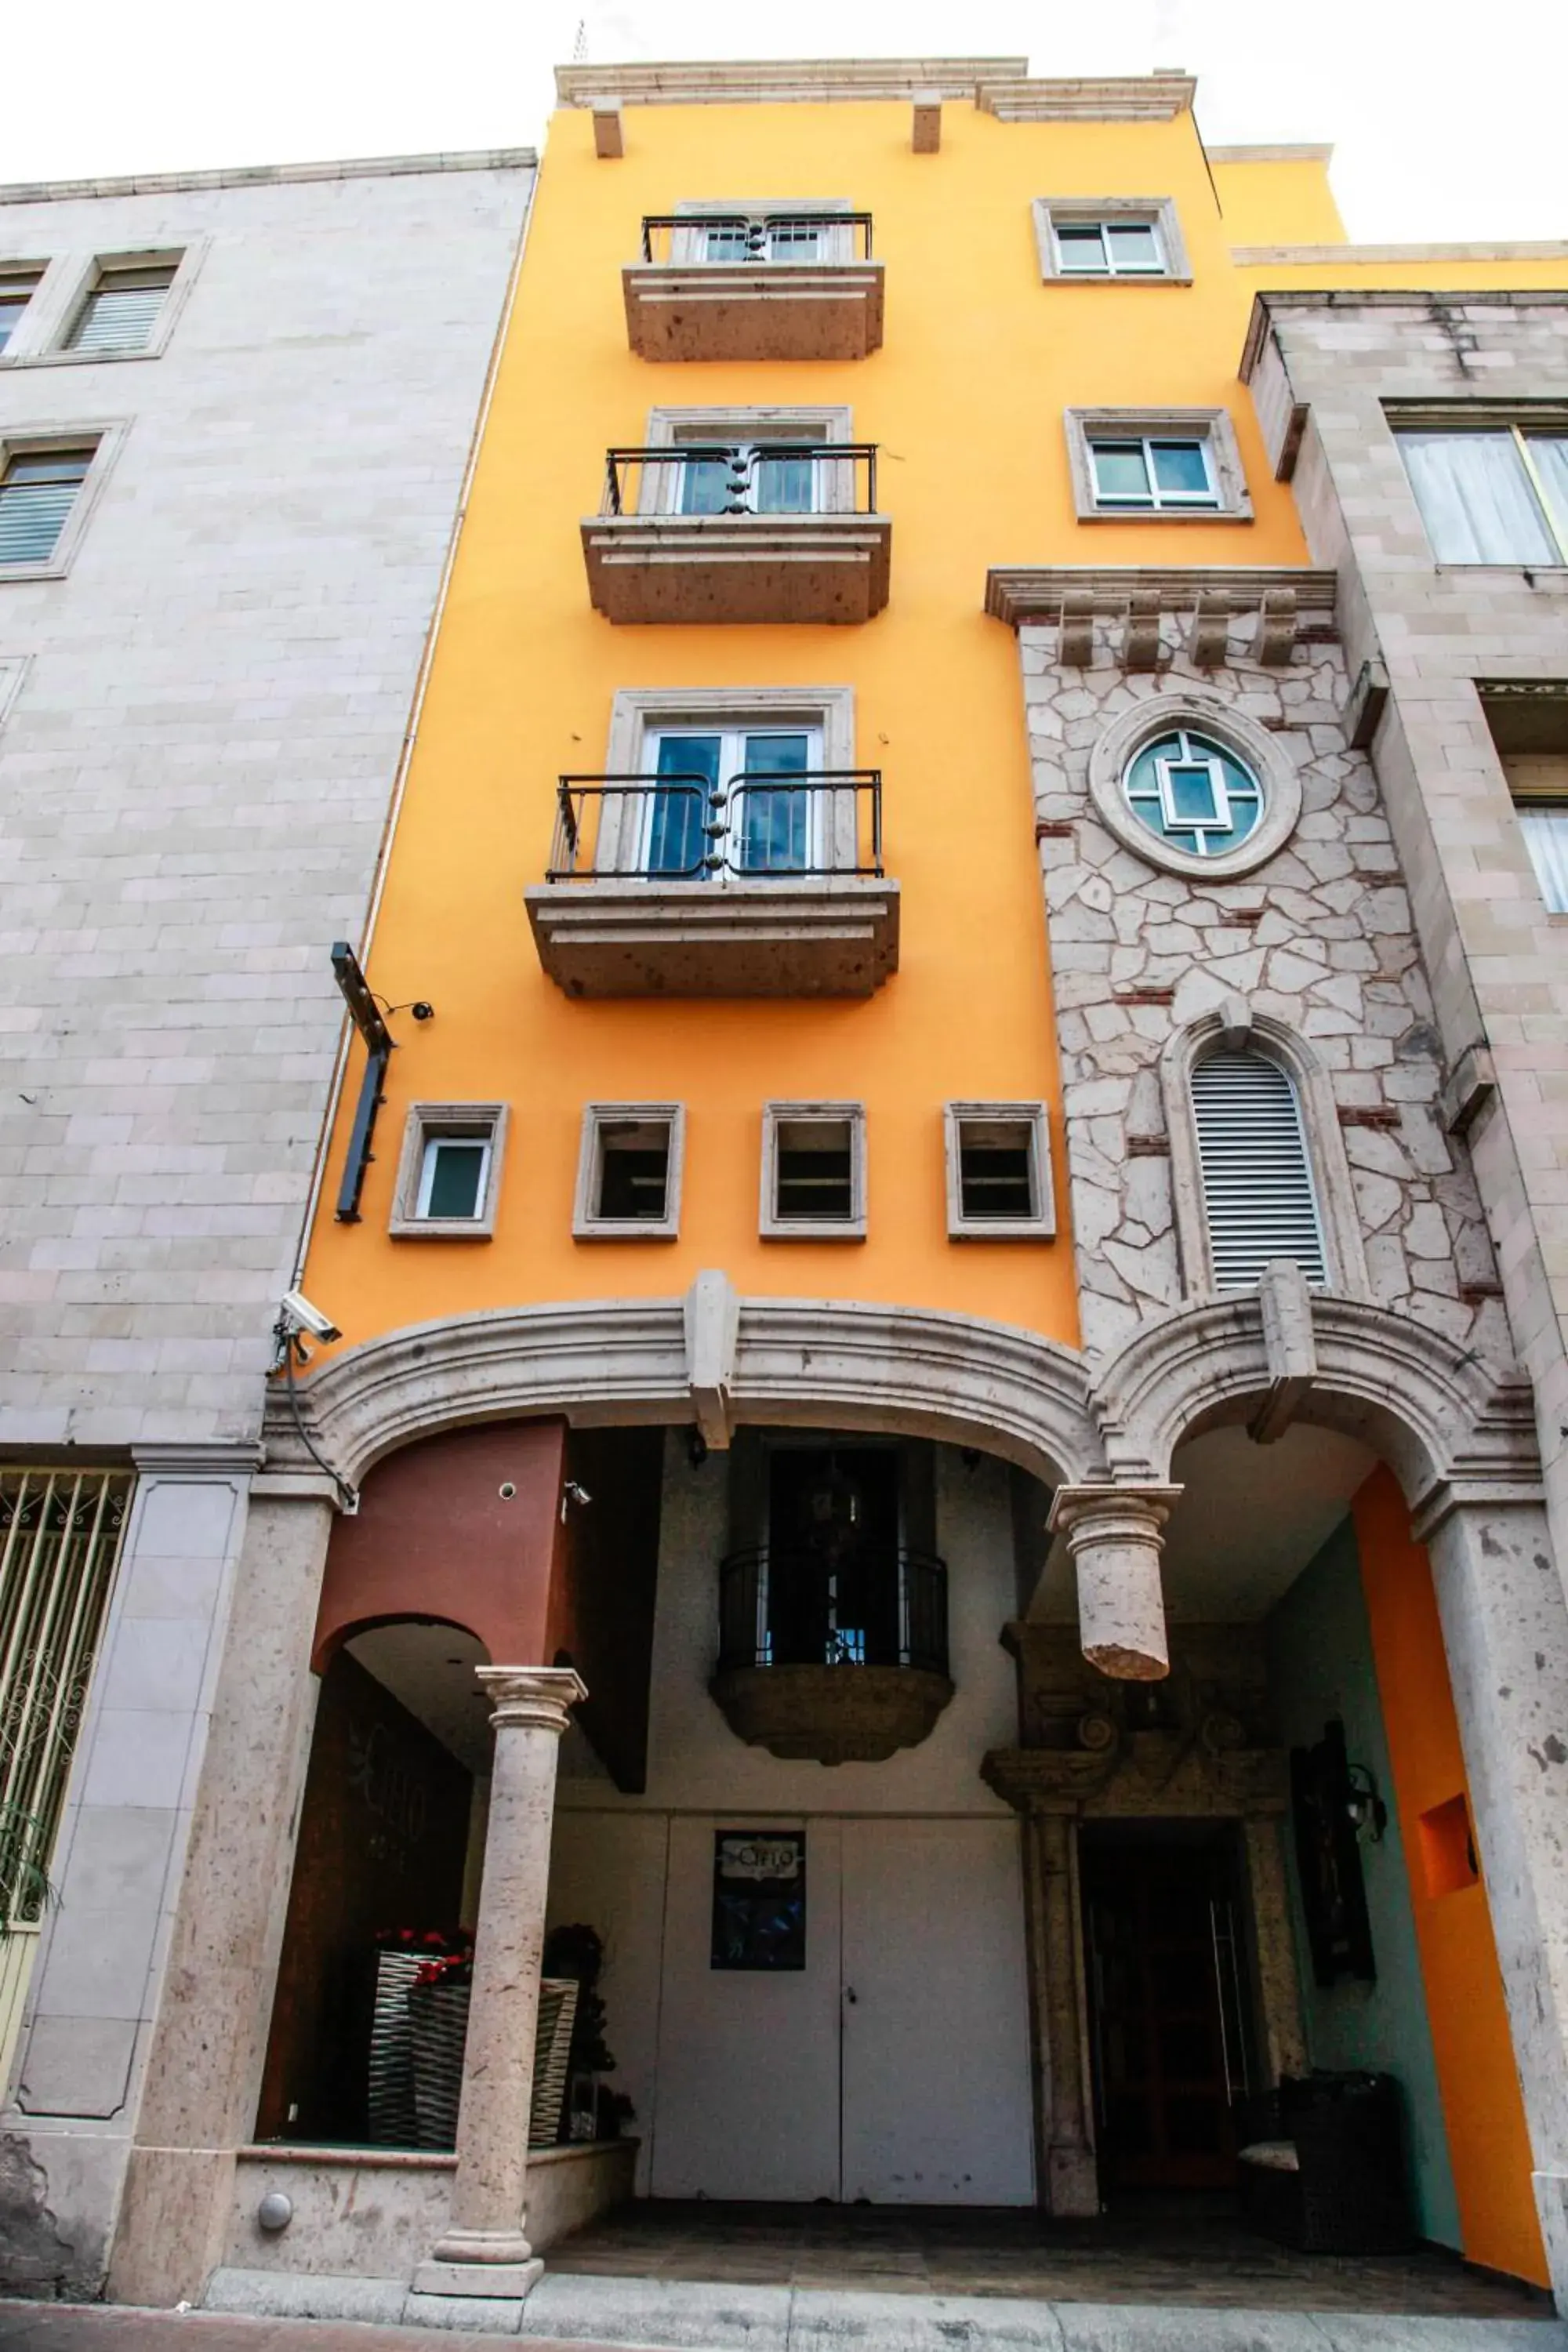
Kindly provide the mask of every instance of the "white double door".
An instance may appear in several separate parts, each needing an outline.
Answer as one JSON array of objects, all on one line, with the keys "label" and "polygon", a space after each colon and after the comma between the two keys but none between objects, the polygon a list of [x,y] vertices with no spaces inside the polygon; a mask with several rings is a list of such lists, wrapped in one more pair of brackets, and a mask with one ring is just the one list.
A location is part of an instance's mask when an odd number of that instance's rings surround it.
[{"label": "white double door", "polygon": [[1028,2032],[1017,1832],[1013,1822],[810,1819],[806,1823],[806,1963],[801,1970],[748,1971],[710,1966],[715,1831],[795,1826],[782,1821],[686,1818],[671,1822],[650,2188],[654,2196],[934,2204],[1032,2204],[1034,2198]]}]

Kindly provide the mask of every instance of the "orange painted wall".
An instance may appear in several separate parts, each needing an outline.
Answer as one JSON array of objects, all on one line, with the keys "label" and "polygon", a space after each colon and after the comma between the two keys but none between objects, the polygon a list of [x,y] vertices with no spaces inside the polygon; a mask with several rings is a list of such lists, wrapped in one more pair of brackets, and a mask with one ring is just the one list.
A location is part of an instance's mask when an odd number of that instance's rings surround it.
[{"label": "orange painted wall", "polygon": [[[1051,986],[1016,642],[981,606],[991,563],[1300,562],[1305,552],[1289,488],[1272,480],[1237,366],[1258,273],[1237,271],[1194,121],[1005,123],[958,102],[944,107],[941,153],[915,156],[907,103],[627,106],[624,160],[596,160],[589,114],[567,110],[552,122],[516,305],[462,536],[367,970],[390,1003],[430,998],[438,1017],[424,1028],[402,1014],[361,1225],[339,1227],[331,1215],[363,1054],[355,1044],[305,1278],[353,1343],[409,1322],[527,1301],[681,1292],[701,1266],[723,1267],[743,1292],[900,1302],[1017,1322],[1077,1343],[1076,1290],[1057,1120],[1058,1236],[1053,1244],[947,1241],[940,1108],[946,1098],[1059,1097]],[[603,770],[613,693],[625,686],[848,685],[857,696],[856,763],[882,767],[889,867],[902,887],[902,970],[869,1003],[570,1003],[541,973],[521,899],[546,865],[558,772]],[[590,610],[578,525],[597,505],[606,446],[641,442],[652,406],[780,403],[852,404],[855,436],[880,443],[880,501],[894,520],[890,605],[863,627],[615,627]],[[648,364],[628,351],[620,269],[636,254],[641,216],[690,199],[833,199],[871,211],[888,286],[886,344],[863,362]],[[1095,404],[1226,406],[1238,431],[1257,520],[1077,522],[1070,496],[1062,408]],[[768,1098],[860,1098],[868,1108],[869,1236],[862,1245],[761,1242],[756,1226],[762,1103]],[[570,1213],[584,1102],[675,1098],[689,1107],[684,1216],[678,1244],[573,1242]],[[412,1099],[509,1101],[511,1130],[494,1242],[390,1241],[385,1227],[405,1109]],[[1194,267],[1194,285],[1041,285],[1029,205],[1036,195],[1171,195]],[[1318,238],[1333,215],[1320,168],[1285,165],[1267,207],[1249,165],[1239,226]]]},{"label": "orange painted wall", "polygon": [[1468,1791],[1438,1614],[1426,1550],[1411,1538],[1408,1509],[1392,1472],[1381,1466],[1354,1497],[1353,1518],[1400,1825],[1407,1859],[1414,1918],[1466,2255],[1470,2260],[1546,2285],[1548,2277],[1531,2186],[1531,2158],[1486,1894],[1481,1881],[1435,1893],[1443,1874],[1422,1817]]}]

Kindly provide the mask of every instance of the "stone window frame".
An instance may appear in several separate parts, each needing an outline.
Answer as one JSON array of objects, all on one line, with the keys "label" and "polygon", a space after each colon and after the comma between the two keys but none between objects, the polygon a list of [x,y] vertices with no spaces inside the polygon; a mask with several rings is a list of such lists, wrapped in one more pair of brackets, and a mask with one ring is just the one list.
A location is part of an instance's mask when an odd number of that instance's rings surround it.
[{"label": "stone window frame", "polygon": [[[1251,523],[1255,518],[1234,423],[1226,407],[1153,408],[1068,407],[1063,414],[1075,509],[1079,521],[1104,524],[1132,521],[1144,524]],[[1097,503],[1089,446],[1091,438],[1120,435],[1131,439],[1147,436],[1205,439],[1220,499],[1218,507],[1151,509],[1105,508]]]},{"label": "stone window frame", "polygon": [[[1014,1100],[951,1100],[943,1105],[944,1160],[947,1231],[950,1241],[1052,1240],[1056,1234],[1054,1184],[1050,1150],[1048,1106],[1041,1099]],[[965,1215],[963,1203],[960,1131],[964,1124],[986,1121],[1026,1124],[1029,1129],[1037,1210],[1026,1219],[980,1219]]]},{"label": "stone window frame", "polygon": [[[866,1106],[861,1101],[770,1101],[763,1105],[759,1201],[759,1237],[770,1240],[804,1240],[820,1242],[864,1242],[868,1229],[868,1161]],[[816,1220],[782,1216],[776,1209],[777,1134],[780,1122],[786,1119],[805,1122],[834,1120],[847,1121],[850,1132],[851,1169],[851,1213],[847,1219]]]},{"label": "stone window frame", "polygon": [[[646,772],[647,731],[658,726],[689,726],[721,730],[725,728],[807,726],[821,729],[825,771],[848,771],[855,766],[855,689],[851,687],[728,686],[709,688],[625,688],[615,692],[605,756],[605,773],[637,778]],[[625,812],[605,813],[597,843],[595,872],[608,879],[620,871],[624,826],[641,823],[641,812],[636,806]],[[700,887],[743,889],[756,885],[745,876],[717,877]],[[848,840],[836,844],[847,866],[855,865],[856,848],[852,832]]]},{"label": "stone window frame", "polygon": [[[416,1102],[408,1106],[387,1232],[393,1239],[488,1241],[494,1237],[509,1118],[509,1106],[503,1102]],[[470,1219],[419,1215],[417,1205],[426,1144],[434,1138],[447,1134],[476,1138],[486,1134],[491,1150],[478,1213]]]},{"label": "stone window frame", "polygon": [[94,453],[50,557],[40,562],[0,563],[0,584],[60,579],[68,575],[83,536],[131,427],[125,419],[99,421],[89,418],[64,425],[57,419],[36,425],[18,423],[0,428],[0,478],[13,456],[80,447],[91,442]]},{"label": "stone window frame", "polygon": [[[181,245],[163,245],[110,251],[75,251],[57,256],[49,264],[11,342],[0,356],[0,368],[49,368],[116,365],[156,360],[164,353],[213,240],[198,236]],[[175,274],[165,294],[147,344],[137,351],[112,352],[85,352],[65,348],[65,340],[100,274],[107,268],[158,266],[173,262]]]},{"label": "stone window frame", "polygon": [[1234,996],[1172,1034],[1160,1057],[1159,1076],[1170,1148],[1172,1197],[1184,1295],[1194,1299],[1233,1297],[1242,1294],[1219,1289],[1214,1276],[1191,1082],[1195,1066],[1215,1051],[1251,1052],[1272,1061],[1285,1072],[1296,1089],[1321,1226],[1330,1289],[1339,1294],[1370,1299],[1372,1293],[1350,1164],[1344,1145],[1331,1076],[1307,1041],[1289,1025],[1254,1009],[1245,998]]},{"label": "stone window frame", "polygon": [[[715,441],[765,440],[773,435],[805,432],[822,444],[853,442],[853,410],[848,404],[826,405],[798,404],[754,405],[734,403],[710,406],[658,405],[648,411],[646,446],[650,448],[678,447],[683,440],[710,438]],[[855,512],[855,468],[852,463],[827,462],[824,504],[810,510],[815,515]],[[670,467],[668,483],[659,478],[665,470],[656,466],[647,469],[655,478],[645,485],[637,512],[675,513],[680,480],[679,469]],[[773,521],[791,518],[769,517]]]},{"label": "stone window frame", "polygon": [[[1116,717],[1098,738],[1090,752],[1088,784],[1098,815],[1120,844],[1155,868],[1193,881],[1223,882],[1248,874],[1279,853],[1293,833],[1301,814],[1302,791],[1300,772],[1276,735],[1234,708],[1226,698],[1194,685],[1176,692],[1159,692]],[[1127,806],[1121,785],[1128,766],[1147,741],[1184,726],[1213,736],[1256,773],[1263,789],[1264,809],[1252,833],[1234,849],[1214,856],[1202,856],[1178,848],[1150,830]]]},{"label": "stone window frame", "polygon": [[[1138,286],[1192,286],[1193,273],[1173,199],[1168,197],[1035,197],[1031,210],[1041,278],[1047,284]],[[1065,271],[1060,268],[1053,229],[1058,223],[1067,226],[1107,224],[1152,226],[1166,266],[1161,272],[1116,274]]]},{"label": "stone window frame", "polygon": [[[636,1244],[679,1239],[684,1165],[685,1106],[672,1101],[595,1101],[584,1106],[573,1215],[573,1235],[578,1241],[611,1241]],[[594,1206],[600,1167],[600,1131],[606,1123],[626,1120],[666,1123],[669,1131],[664,1216],[658,1220],[606,1219],[597,1213]]]},{"label": "stone window frame", "polygon": [[[1436,400],[1384,394],[1380,404],[1399,462],[1399,473],[1435,569],[1439,573],[1468,577],[1478,573],[1562,572],[1568,568],[1568,535],[1527,451],[1526,437],[1531,428],[1568,435],[1568,405],[1562,399],[1487,398]],[[1511,436],[1531,492],[1541,508],[1548,536],[1557,544],[1554,559],[1439,557],[1401,441],[1402,434],[1418,431],[1452,436],[1507,432]]]}]

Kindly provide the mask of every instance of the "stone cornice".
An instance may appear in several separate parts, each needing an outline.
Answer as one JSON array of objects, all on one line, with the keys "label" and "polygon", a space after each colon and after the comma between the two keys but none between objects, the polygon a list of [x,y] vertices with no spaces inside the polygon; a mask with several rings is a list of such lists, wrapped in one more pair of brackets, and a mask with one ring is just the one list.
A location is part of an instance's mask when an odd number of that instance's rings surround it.
[{"label": "stone cornice", "polygon": [[563,107],[592,107],[595,102],[630,104],[710,104],[909,101],[927,96],[973,100],[980,110],[1007,121],[1165,120],[1191,108],[1195,85],[1189,76],[1172,74],[1102,79],[1031,79],[1026,58],[973,58],[742,61],[693,61],[557,67],[557,99]]},{"label": "stone cornice", "polygon": [[[1568,240],[1537,240],[1498,243],[1270,245],[1231,247],[1229,257],[1235,266],[1244,268],[1401,264],[1422,265],[1447,262],[1490,264],[1518,260],[1552,260],[1568,258]],[[1422,289],[1405,289],[1405,299]]]},{"label": "stone cornice", "polygon": [[409,154],[285,164],[232,167],[186,173],[157,173],[0,185],[0,205],[174,194],[381,177],[490,171],[531,171],[537,168],[537,151],[531,148]]},{"label": "stone cornice", "polygon": [[1259,610],[1266,596],[1283,591],[1293,593],[1298,612],[1333,612],[1338,578],[1331,569],[1307,567],[1259,567],[1193,565],[1178,567],[1094,566],[991,567],[986,573],[984,612],[1016,628],[1026,622],[1059,623],[1065,600],[1087,600],[1087,610],[1107,614],[1125,613],[1132,598],[1152,598],[1159,613],[1192,613],[1205,601],[1215,601],[1235,614]]},{"label": "stone cornice", "polygon": [[1334,152],[1332,144],[1263,144],[1251,145],[1224,145],[1208,147],[1205,152],[1210,164],[1226,165],[1287,163],[1330,163]]},{"label": "stone cornice", "polygon": [[[1340,288],[1274,288],[1256,293],[1237,370],[1239,381],[1248,383],[1261,357],[1274,316],[1292,312],[1342,312],[1363,309],[1404,310],[1431,316],[1435,310],[1462,310],[1478,306],[1506,309],[1568,309],[1568,289]],[[1347,248],[1328,248],[1338,261]]]}]

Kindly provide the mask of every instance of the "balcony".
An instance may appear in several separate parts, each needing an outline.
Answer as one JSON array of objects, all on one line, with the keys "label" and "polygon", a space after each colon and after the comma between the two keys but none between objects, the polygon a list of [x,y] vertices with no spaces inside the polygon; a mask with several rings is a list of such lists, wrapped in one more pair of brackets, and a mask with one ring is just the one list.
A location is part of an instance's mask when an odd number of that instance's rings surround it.
[{"label": "balcony", "polygon": [[631,351],[649,361],[851,360],[863,358],[881,346],[883,331],[883,264],[871,258],[871,216],[868,214],[783,212],[760,215],[702,213],[644,217],[641,259],[622,271]]},{"label": "balcony", "polygon": [[549,977],[574,997],[867,997],[898,969],[899,889],[883,873],[880,771],[736,772],[725,781],[693,764],[649,774],[561,777],[553,845],[545,882],[524,894],[541,961]]},{"label": "balcony", "polygon": [[926,1738],[954,1692],[948,1672],[946,1571],[942,1560],[911,1549],[879,1550],[834,1563],[816,1553],[779,1552],[765,1547],[728,1556],[720,1570],[720,1651],[710,1691],[736,1736],[783,1759],[822,1762],[879,1761]]},{"label": "balcony", "polygon": [[581,525],[592,605],[614,623],[861,624],[881,611],[889,600],[891,520],[876,512],[877,446],[794,440],[700,442],[608,450],[601,512]]}]

